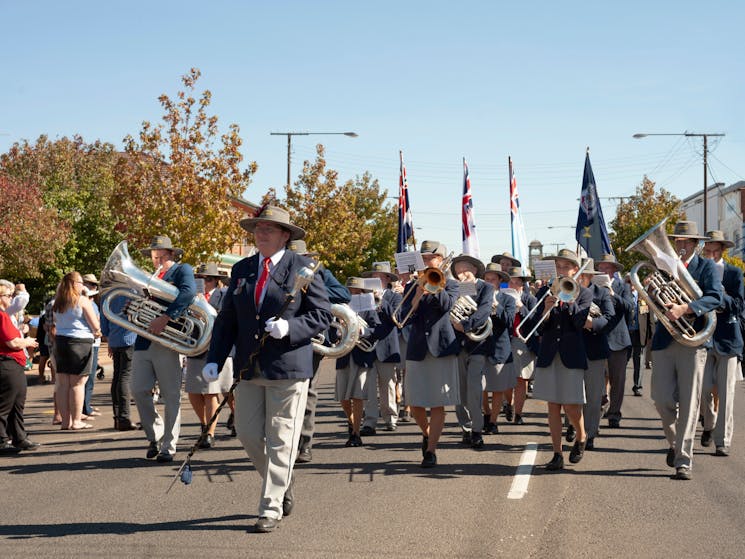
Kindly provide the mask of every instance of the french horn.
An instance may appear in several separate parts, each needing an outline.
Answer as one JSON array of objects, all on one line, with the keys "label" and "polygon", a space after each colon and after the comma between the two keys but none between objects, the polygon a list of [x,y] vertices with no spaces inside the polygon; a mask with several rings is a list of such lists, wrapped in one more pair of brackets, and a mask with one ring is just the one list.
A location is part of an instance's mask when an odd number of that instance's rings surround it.
[{"label": "french horn", "polygon": [[[110,322],[174,351],[187,356],[194,356],[205,352],[208,348],[215,319],[217,315],[215,310],[203,297],[197,296],[181,316],[170,320],[161,334],[153,334],[148,329],[151,321],[166,312],[167,305],[175,300],[179,293],[178,288],[143,271],[136,266],[128,253],[126,241],[121,241],[111,254],[101,274],[100,289],[103,300],[101,310]],[[110,303],[116,297],[123,297],[129,300],[120,314],[114,313],[111,309]]]}]

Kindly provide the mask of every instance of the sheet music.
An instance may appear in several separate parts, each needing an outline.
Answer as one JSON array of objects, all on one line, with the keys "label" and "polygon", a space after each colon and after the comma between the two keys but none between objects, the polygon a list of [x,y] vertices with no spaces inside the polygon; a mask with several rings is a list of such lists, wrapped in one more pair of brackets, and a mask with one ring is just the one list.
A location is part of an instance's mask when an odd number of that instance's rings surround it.
[{"label": "sheet music", "polygon": [[374,296],[372,293],[364,293],[362,294],[352,295],[349,305],[355,313],[359,313],[363,311],[371,310],[375,310],[376,306]]},{"label": "sheet music", "polygon": [[409,251],[409,252],[396,253],[395,258],[397,269],[403,271],[417,271],[425,269],[424,261],[420,252]]}]

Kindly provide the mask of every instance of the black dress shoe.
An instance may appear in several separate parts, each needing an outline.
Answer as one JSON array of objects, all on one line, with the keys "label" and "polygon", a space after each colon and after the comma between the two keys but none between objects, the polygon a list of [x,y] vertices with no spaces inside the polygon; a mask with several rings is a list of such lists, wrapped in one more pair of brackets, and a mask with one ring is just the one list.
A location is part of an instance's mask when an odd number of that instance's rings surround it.
[{"label": "black dress shoe", "polygon": [[156,458],[156,461],[160,463],[170,463],[174,461],[174,455],[169,453],[159,453]]},{"label": "black dress shoe", "polygon": [[148,459],[152,459],[158,456],[159,452],[158,443],[156,442],[150,442],[146,454],[146,458]]},{"label": "black dress shoe", "polygon": [[40,443],[34,442],[28,439],[24,439],[24,440],[17,443],[14,446],[21,451],[30,451],[37,450],[41,445]]},{"label": "black dress shoe", "polygon": [[586,443],[581,441],[577,440],[574,444],[569,456],[569,461],[574,464],[579,463],[582,459],[584,454]]},{"label": "black dress shoe", "polygon": [[481,434],[477,432],[473,432],[471,436],[471,448],[479,450],[484,448],[484,442],[483,438]]},{"label": "black dress shoe", "polygon": [[280,521],[279,519],[264,517],[260,517],[255,524],[255,528],[256,532],[263,533],[268,533],[274,531],[278,526]]},{"label": "black dress shoe", "polygon": [[640,387],[635,386],[632,388],[633,394],[633,395],[637,397],[641,397],[642,395],[642,388]]},{"label": "black dress shoe", "polygon": [[524,423],[524,421],[521,414],[515,414],[514,423],[516,425],[523,425]]},{"label": "black dress shoe", "polygon": [[300,449],[296,458],[296,463],[310,463],[312,460],[312,453],[310,448],[304,447]]},{"label": "black dress shoe", "polygon": [[512,422],[513,420],[513,415],[514,413],[512,405],[508,404],[505,404],[504,408],[504,412],[505,418],[507,422]]},{"label": "black dress shoe", "polygon": [[230,430],[234,429],[234,414],[235,413],[231,412],[226,422],[226,428]]},{"label": "black dress shoe", "polygon": [[609,428],[611,428],[615,429],[620,428],[620,420],[616,419],[610,419],[609,418],[608,423]]},{"label": "black dress shoe", "polygon": [[560,470],[564,468],[564,462],[563,457],[561,453],[554,453],[552,460],[546,464],[545,469],[553,471]]},{"label": "black dress shoe", "polygon": [[5,455],[15,454],[19,453],[21,449],[20,449],[13,445],[8,441],[4,441],[0,446],[0,454]]},{"label": "black dress shoe", "polygon": [[283,510],[283,516],[289,516],[292,512],[295,503],[294,496],[294,475],[293,475],[290,483],[284,495],[282,504]]},{"label": "black dress shoe", "polygon": [[359,447],[363,446],[363,442],[360,436],[360,435],[351,434],[349,438],[345,444],[346,447]]},{"label": "black dress shoe", "polygon": [[712,442],[712,431],[710,430],[704,430],[702,433],[700,442],[703,447],[707,447],[711,446]]},{"label": "black dress shoe", "polygon": [[426,451],[422,460],[421,465],[422,468],[431,468],[437,466],[437,461],[435,453],[428,451]]},{"label": "black dress shoe", "polygon": [[472,441],[472,436],[470,431],[463,431],[462,438],[462,444],[469,446],[471,445]]},{"label": "black dress shoe", "polygon": [[595,449],[594,444],[594,437],[592,438],[588,437],[585,444],[585,450],[593,450]]},{"label": "black dress shoe", "polygon": [[715,452],[715,456],[729,456],[730,452],[730,451],[729,447],[723,446],[716,446]]},{"label": "black dress shoe", "polygon": [[206,434],[200,443],[198,448],[204,449],[208,449],[212,448],[215,444],[214,435]]},{"label": "black dress shoe", "polygon": [[566,437],[566,441],[568,442],[572,442],[575,440],[576,436],[575,428],[571,425],[570,424],[567,428]]},{"label": "black dress shoe", "polygon": [[372,436],[376,435],[376,429],[372,427],[368,426],[363,426],[360,431],[360,436]]},{"label": "black dress shoe", "polygon": [[691,480],[692,478],[691,472],[689,468],[681,466],[681,467],[676,468],[676,472],[672,478],[676,480]]},{"label": "black dress shoe", "polygon": [[674,467],[675,465],[675,458],[676,454],[674,448],[670,447],[667,452],[666,457],[666,462],[669,467]]},{"label": "black dress shoe", "polygon": [[141,427],[138,425],[132,424],[130,419],[126,418],[115,418],[115,430],[120,431],[126,431],[137,430]]},{"label": "black dress shoe", "polygon": [[428,437],[424,436],[423,435],[422,440],[421,449],[423,458],[425,454],[426,454],[428,446]]}]

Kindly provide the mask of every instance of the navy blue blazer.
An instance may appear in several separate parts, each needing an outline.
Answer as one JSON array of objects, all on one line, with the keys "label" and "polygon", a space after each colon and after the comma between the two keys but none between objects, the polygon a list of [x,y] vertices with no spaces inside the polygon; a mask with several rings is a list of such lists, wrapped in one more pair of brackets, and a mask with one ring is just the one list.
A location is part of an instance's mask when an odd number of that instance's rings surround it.
[{"label": "navy blue blazer", "polygon": [[328,293],[329,302],[332,304],[347,304],[351,299],[351,295],[348,289],[338,281],[332,273],[322,265],[316,273],[322,276],[323,283]]},{"label": "navy blue blazer", "polygon": [[[525,288],[521,294],[521,299],[522,307],[516,310],[516,314],[520,316],[522,322],[529,313],[537,304],[537,300],[535,296],[531,294],[529,290]],[[540,345],[540,335],[537,333],[529,339],[526,344],[529,350],[536,354],[538,353]],[[521,328],[522,334],[527,334],[530,330],[526,328]],[[510,337],[514,337],[515,333],[511,327],[510,330]]]},{"label": "navy blue blazer", "polygon": [[495,314],[491,315],[492,327],[492,334],[478,347],[471,353],[478,354],[485,354],[492,364],[502,364],[512,362],[512,354],[510,340],[510,335],[517,310],[516,302],[514,298],[501,292],[497,292],[497,306]]},{"label": "navy blue blazer", "polygon": [[474,331],[485,324],[490,318],[494,297],[494,288],[491,284],[479,278],[476,283],[476,294],[472,298],[477,306],[477,310],[468,317],[460,322],[464,329],[464,333],[456,331],[456,335],[462,347],[470,353],[485,354],[485,351],[478,351],[484,343],[471,340],[465,335],[465,333]]},{"label": "navy blue blazer", "polygon": [[713,338],[713,344],[716,351],[723,355],[731,356],[736,355],[740,356],[743,351],[743,340],[740,326],[737,321],[742,319],[742,314],[745,309],[743,279],[742,271],[737,267],[725,262],[722,283],[724,292],[722,303],[717,312],[717,323]]},{"label": "navy blue blazer", "polygon": [[[549,315],[541,325],[538,332],[542,335],[536,362],[537,367],[548,367],[558,352],[564,366],[571,369],[587,369],[587,360],[583,332],[584,325],[588,315],[592,301],[592,293],[588,288],[580,287],[580,292],[576,300],[572,303],[561,306],[557,305],[551,310]],[[536,312],[526,323],[524,332],[529,332],[540,319],[542,312]],[[541,298],[548,286],[543,286],[536,295],[537,300]]]},{"label": "navy blue blazer", "polygon": [[[705,314],[715,310],[721,305],[723,297],[722,283],[716,280],[713,261],[694,255],[690,261],[687,271],[698,284],[703,294],[701,298],[692,301],[689,305],[695,316],[694,327],[698,332],[703,328],[705,321]],[[652,343],[652,351],[664,349],[674,340],[665,327],[658,321]],[[708,341],[703,347],[711,347],[711,340]]]},{"label": "navy blue blazer", "polygon": [[393,313],[400,303],[402,298],[401,294],[386,289],[383,293],[378,314],[380,326],[376,329],[375,334],[377,340],[376,351],[376,355],[379,362],[394,363],[399,363],[401,360],[399,331],[391,319]]},{"label": "navy blue blazer", "polygon": [[615,277],[612,283],[612,288],[614,292],[613,300],[613,304],[615,311],[615,316],[607,328],[608,340],[608,344],[611,351],[618,351],[631,347],[631,340],[628,327],[629,322],[632,318],[635,311],[635,302],[629,285]]},{"label": "navy blue blazer", "polygon": [[264,299],[258,312],[254,300],[254,289],[258,279],[259,253],[235,263],[232,269],[230,284],[215,324],[207,361],[217,363],[220,370],[235,344],[234,376],[249,379],[258,374],[271,380],[312,378],[313,374],[313,353],[311,338],[328,327],[331,319],[330,305],[327,292],[321,275],[316,274],[305,292],[299,292],[282,317],[289,322],[289,335],[278,340],[268,336],[258,355],[258,366],[248,371],[249,356],[258,350],[266,322],[279,312],[295,283],[296,273],[302,268],[312,264],[308,258],[287,250],[272,271],[265,290]]},{"label": "navy blue blazer", "polygon": [[[345,369],[349,364],[350,356],[354,363],[362,367],[372,367],[376,359],[376,350],[367,352],[355,346],[352,351],[336,359],[336,370]],[[375,332],[380,323],[377,313],[372,310],[359,312],[359,316],[364,319],[368,326],[361,332],[360,338],[370,342],[375,341]]]},{"label": "navy blue blazer", "polygon": [[595,360],[606,359],[609,355],[610,351],[608,341],[608,326],[616,317],[616,313],[610,293],[608,289],[591,284],[588,288],[592,295],[592,302],[596,304],[600,309],[601,315],[592,319],[592,330],[583,329],[583,333],[586,352],[588,360]]},{"label": "navy blue blazer", "polygon": [[[423,361],[428,350],[434,357],[440,357],[459,354],[460,344],[456,336],[450,320],[449,313],[458,297],[459,293],[459,282],[448,278],[445,288],[435,295],[422,295],[417,308],[409,319],[410,327],[406,359],[414,361]],[[407,298],[406,294],[412,289],[417,289],[417,282],[410,282],[406,287],[404,295],[405,300],[400,313],[401,318],[405,317],[411,307],[412,295]]]},{"label": "navy blue blazer", "polygon": [[[176,298],[170,303],[158,300],[162,304],[167,305],[165,312],[172,319],[178,318],[192,303],[196,295],[196,284],[192,267],[188,264],[184,263],[176,263],[166,272],[162,279],[178,288],[179,292]],[[135,351],[148,349],[152,341],[144,337],[138,336],[135,342]]]}]

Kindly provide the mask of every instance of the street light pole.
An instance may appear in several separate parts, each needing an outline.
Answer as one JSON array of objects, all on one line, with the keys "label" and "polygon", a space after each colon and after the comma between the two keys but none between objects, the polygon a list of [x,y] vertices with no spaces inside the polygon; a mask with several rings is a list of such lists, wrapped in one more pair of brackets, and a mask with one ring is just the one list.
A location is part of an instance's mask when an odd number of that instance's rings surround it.
[{"label": "street light pole", "polygon": [[693,133],[686,132],[682,133],[635,133],[632,138],[638,139],[650,136],[674,136],[699,137],[703,137],[703,163],[704,167],[703,196],[703,232],[705,233],[708,229],[707,223],[708,215],[708,137],[724,137],[725,133]]},{"label": "street light pole", "polygon": [[270,132],[270,135],[287,136],[287,177],[286,184],[288,189],[290,185],[291,175],[291,140],[292,136],[323,135],[343,135],[354,138],[359,136],[354,132]]}]

